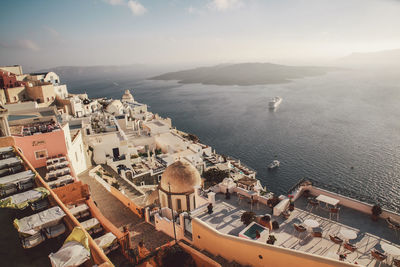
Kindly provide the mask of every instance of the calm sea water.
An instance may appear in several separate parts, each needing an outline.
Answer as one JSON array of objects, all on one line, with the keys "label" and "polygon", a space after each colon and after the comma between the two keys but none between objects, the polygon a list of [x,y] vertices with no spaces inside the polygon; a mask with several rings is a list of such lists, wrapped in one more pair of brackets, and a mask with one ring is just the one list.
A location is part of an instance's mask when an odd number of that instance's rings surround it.
[{"label": "calm sea water", "polygon": [[[233,156],[257,171],[259,180],[270,190],[279,193],[284,193],[301,178],[308,177],[341,188],[350,190],[389,203],[391,208],[400,207],[400,72],[382,73],[370,70],[366,71],[347,70],[316,77],[300,79],[287,84],[251,86],[217,86],[196,84],[184,85],[173,82],[141,80],[124,77],[113,77],[75,80],[71,78],[64,79],[71,93],[86,91],[90,97],[105,97],[120,98],[125,89],[130,89],[137,101],[148,104],[151,111],[172,118],[174,126],[184,131],[196,134],[203,143],[210,145],[219,153]],[[276,111],[268,110],[268,99],[274,96],[283,96],[283,101]],[[268,171],[267,166],[274,159],[281,161],[281,167],[274,171]]]}]

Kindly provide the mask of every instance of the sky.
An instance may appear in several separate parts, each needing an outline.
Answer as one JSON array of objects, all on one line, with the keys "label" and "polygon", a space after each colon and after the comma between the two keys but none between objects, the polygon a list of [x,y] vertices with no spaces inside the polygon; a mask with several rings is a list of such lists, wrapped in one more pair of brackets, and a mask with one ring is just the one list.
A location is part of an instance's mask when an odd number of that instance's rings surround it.
[{"label": "sky", "polygon": [[0,16],[0,65],[21,64],[29,68],[42,68],[71,65],[112,65],[135,64],[160,65],[177,64],[213,64],[243,62],[267,62],[297,64],[312,64],[323,62],[346,56],[354,52],[366,52],[400,48],[400,0],[193,0],[37,0],[33,1],[5,0],[1,3]]}]

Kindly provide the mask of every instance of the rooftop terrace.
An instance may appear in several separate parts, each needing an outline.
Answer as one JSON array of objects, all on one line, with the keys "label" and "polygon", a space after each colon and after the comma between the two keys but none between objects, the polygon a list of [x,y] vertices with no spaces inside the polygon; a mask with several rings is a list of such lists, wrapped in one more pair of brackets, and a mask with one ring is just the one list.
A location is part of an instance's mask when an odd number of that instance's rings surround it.
[{"label": "rooftop terrace", "polygon": [[44,118],[24,119],[20,120],[10,123],[10,126],[11,134],[17,136],[28,136],[40,133],[46,133],[61,129],[60,125],[56,122],[55,118],[51,117],[52,118]]},{"label": "rooftop terrace", "polygon": [[[381,266],[391,266],[393,256],[385,252],[384,248],[385,244],[390,244],[400,249],[400,238],[393,230],[389,228],[385,220],[380,219],[376,222],[371,220],[370,215],[345,207],[341,207],[338,220],[329,219],[329,212],[322,208],[314,209],[310,212],[307,208],[307,198],[301,197],[295,201],[295,209],[287,220],[282,216],[272,216],[271,222],[275,220],[279,223],[279,229],[271,231],[277,240],[275,245],[338,260],[340,254],[347,254],[346,262],[359,264],[365,266],[377,266],[379,263],[371,255],[371,250],[375,249],[387,255],[388,257],[387,261],[382,262]],[[197,217],[212,227],[223,233],[237,236],[246,227],[240,220],[241,214],[252,209],[258,215],[264,215],[273,213],[265,204],[256,204],[251,207],[250,200],[246,198],[239,200],[236,194],[232,194],[229,200],[225,199],[225,194],[217,193],[213,213],[210,215],[205,212],[198,215]],[[330,240],[329,235],[341,237],[343,239],[340,232],[344,229],[348,229],[357,233],[357,238],[348,241],[357,247],[357,251],[352,253]],[[294,223],[301,224],[307,219],[311,219],[317,221],[322,232],[322,237],[314,237],[311,235],[312,229],[300,234],[296,232],[293,225]],[[394,257],[400,258],[400,254]]]}]

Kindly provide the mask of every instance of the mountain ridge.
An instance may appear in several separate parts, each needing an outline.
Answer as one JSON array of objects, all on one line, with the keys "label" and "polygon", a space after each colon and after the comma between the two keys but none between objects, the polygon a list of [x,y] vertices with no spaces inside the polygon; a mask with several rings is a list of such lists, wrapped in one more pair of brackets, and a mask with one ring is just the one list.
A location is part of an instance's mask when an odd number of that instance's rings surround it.
[{"label": "mountain ridge", "polygon": [[339,70],[339,68],[333,67],[303,66],[289,66],[271,63],[261,63],[257,62],[253,63],[247,62],[248,63],[222,64],[205,67],[200,67],[173,72],[170,72],[149,78],[149,80],[178,80],[179,83],[187,84],[188,83],[197,83],[213,85],[236,85],[243,86],[286,83],[295,79],[313,76],[323,75],[330,71]]}]

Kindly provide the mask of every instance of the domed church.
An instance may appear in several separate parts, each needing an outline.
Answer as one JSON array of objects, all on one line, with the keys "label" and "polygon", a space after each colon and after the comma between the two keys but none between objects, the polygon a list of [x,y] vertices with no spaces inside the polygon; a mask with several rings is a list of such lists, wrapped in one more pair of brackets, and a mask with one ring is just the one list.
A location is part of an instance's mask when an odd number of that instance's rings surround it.
[{"label": "domed church", "polygon": [[195,209],[195,191],[194,186],[201,186],[201,178],[199,173],[197,169],[189,163],[181,161],[177,161],[166,168],[161,178],[160,183],[158,187],[159,197],[160,203],[162,208],[167,207],[171,208],[176,211],[189,211]]},{"label": "domed church", "polygon": [[129,102],[133,103],[134,101],[134,99],[131,93],[130,94],[130,90],[125,90],[125,92],[122,97],[122,102]]}]

